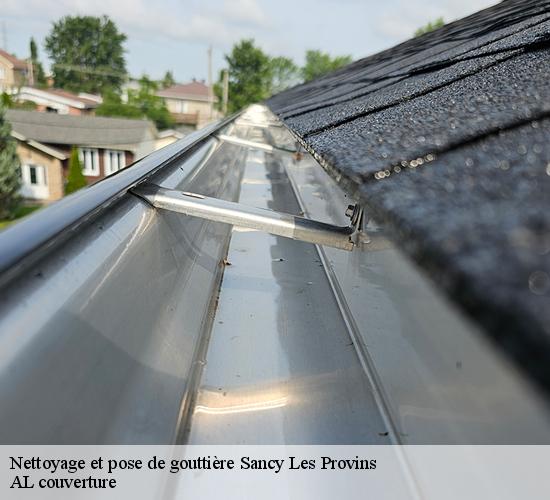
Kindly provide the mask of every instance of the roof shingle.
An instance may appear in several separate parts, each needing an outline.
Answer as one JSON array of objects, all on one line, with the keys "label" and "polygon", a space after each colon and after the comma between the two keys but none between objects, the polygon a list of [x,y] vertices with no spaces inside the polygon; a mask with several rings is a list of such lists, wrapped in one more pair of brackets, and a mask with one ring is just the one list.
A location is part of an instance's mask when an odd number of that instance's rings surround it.
[{"label": "roof shingle", "polygon": [[26,70],[27,68],[27,63],[25,60],[19,59],[2,49],[0,49],[0,56],[1,56],[7,60],[8,60],[11,65],[16,69],[21,69]]},{"label": "roof shingle", "polygon": [[154,130],[154,124],[147,120],[141,120],[118,118],[87,116],[63,115],[52,113],[46,113],[11,109],[6,112],[6,116],[14,131],[29,139],[48,144],[85,145],[93,146],[110,145],[133,145],[141,143],[147,136],[148,130]]},{"label": "roof shingle", "polygon": [[550,1],[508,0],[464,19],[353,64],[317,80],[296,87],[271,98],[267,104],[346,189],[360,197],[374,216],[385,221],[398,244],[430,273],[435,282],[482,326],[491,339],[550,391],[550,171],[550,86]]}]

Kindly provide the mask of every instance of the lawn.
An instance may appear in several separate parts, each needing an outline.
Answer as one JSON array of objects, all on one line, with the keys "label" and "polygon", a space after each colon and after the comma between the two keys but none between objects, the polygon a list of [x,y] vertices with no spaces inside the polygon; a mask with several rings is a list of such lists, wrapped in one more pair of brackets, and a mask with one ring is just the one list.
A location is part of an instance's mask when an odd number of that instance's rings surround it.
[{"label": "lawn", "polygon": [[12,219],[5,220],[0,220],[0,231],[12,224],[18,222],[18,220],[43,207],[40,205],[24,205],[26,206],[21,206],[16,209],[15,213],[15,217]]}]

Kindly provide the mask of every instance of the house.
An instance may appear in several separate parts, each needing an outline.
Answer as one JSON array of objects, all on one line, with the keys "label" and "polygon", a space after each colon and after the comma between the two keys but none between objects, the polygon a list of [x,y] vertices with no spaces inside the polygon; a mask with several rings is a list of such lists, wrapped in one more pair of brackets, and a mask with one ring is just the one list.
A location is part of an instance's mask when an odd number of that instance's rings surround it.
[{"label": "house", "polygon": [[162,148],[171,144],[179,140],[186,135],[180,131],[175,130],[171,129],[166,129],[168,130],[158,131],[157,137],[155,145],[155,150],[162,149]]},{"label": "house", "polygon": [[11,109],[6,112],[6,118],[11,123],[13,137],[18,141],[17,149],[22,168],[22,195],[29,199],[47,202],[57,200],[63,196],[64,180],[67,176],[69,159],[73,145],[78,148],[86,181],[91,184],[131,164],[154,150],[156,145],[157,132],[153,123],[146,120],[101,117],[16,110]]},{"label": "house", "polygon": [[177,124],[184,125],[191,125],[198,129],[219,117],[219,113],[212,106],[217,100],[211,92],[211,88],[202,81],[193,80],[192,82],[185,84],[176,84],[156,92],[156,95],[162,98]]},{"label": "house", "polygon": [[103,101],[100,96],[82,93],[76,94],[60,89],[41,89],[25,86],[19,90],[16,98],[17,101],[28,102],[34,102],[37,106],[37,111],[52,112],[60,114],[81,115],[91,115],[95,114],[95,108]]},{"label": "house", "polygon": [[11,93],[26,83],[28,78],[30,64],[26,61],[15,57],[4,50],[0,49],[0,93],[4,92]]}]

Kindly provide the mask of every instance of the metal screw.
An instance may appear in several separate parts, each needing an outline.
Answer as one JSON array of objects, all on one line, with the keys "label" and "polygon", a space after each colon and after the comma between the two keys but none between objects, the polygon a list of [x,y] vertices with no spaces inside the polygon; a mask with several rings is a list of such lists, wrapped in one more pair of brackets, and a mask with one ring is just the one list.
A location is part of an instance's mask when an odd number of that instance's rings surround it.
[{"label": "metal screw", "polygon": [[347,217],[352,218],[355,212],[356,206],[357,205],[348,205],[347,210],[346,208],[345,214]]}]

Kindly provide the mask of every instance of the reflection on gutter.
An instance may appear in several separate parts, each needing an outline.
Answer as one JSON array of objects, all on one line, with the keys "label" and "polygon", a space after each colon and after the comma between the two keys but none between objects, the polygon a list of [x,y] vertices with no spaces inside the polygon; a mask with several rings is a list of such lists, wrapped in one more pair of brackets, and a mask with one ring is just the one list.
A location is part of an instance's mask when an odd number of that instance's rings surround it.
[{"label": "reflection on gutter", "polygon": [[[13,315],[11,328],[3,332],[0,336],[0,366],[5,367],[9,366],[34,339],[46,317],[59,308],[59,299],[56,290],[62,289],[66,290],[67,296],[74,295],[80,286],[100,270],[104,262],[98,259],[83,267],[75,263],[75,259],[71,259],[62,266],[55,266],[54,271],[47,271],[45,280],[42,274],[42,266],[36,266],[34,277],[40,276],[40,280],[34,285],[35,289],[26,292],[26,299],[19,304],[28,310],[33,302],[42,304],[40,308],[35,308],[32,313],[22,313],[20,309],[13,308],[9,310],[2,308],[0,316],[4,320]],[[83,312],[121,260],[121,256],[127,252],[138,235],[143,234],[154,219],[154,211],[149,210],[141,215],[137,226],[121,254],[105,273],[99,284],[96,285],[88,298],[78,309],[79,315]],[[114,252],[119,251],[120,241],[128,237],[123,228],[125,224],[115,221],[104,234],[108,233],[115,236],[105,240],[102,251],[104,256],[109,256]]]},{"label": "reflection on gutter", "polygon": [[249,232],[258,232],[258,230],[250,228],[236,226],[233,227],[233,232],[240,232],[244,233]]},{"label": "reflection on gutter", "polygon": [[[123,249],[118,256],[115,261],[104,274],[101,280],[94,288],[85,302],[80,307],[80,312],[84,311],[89,304],[107,281],[119,265],[130,249],[133,249],[133,244],[137,238],[144,235],[151,224],[153,223],[155,214],[153,210],[146,210],[140,217],[139,222],[130,239],[125,245]],[[114,231],[115,236],[119,236]]]},{"label": "reflection on gutter", "polygon": [[287,405],[287,398],[285,397],[279,399],[268,401],[222,407],[209,407],[198,405],[195,409],[195,413],[203,413],[215,415],[222,414],[229,414],[260,411],[275,409],[283,407]]},{"label": "reflection on gutter", "polygon": [[[263,400],[261,393],[258,398],[254,398],[238,396],[224,396],[217,392],[211,391],[204,399],[208,400],[213,399],[223,399],[224,404],[229,400],[229,404],[217,406],[213,400],[211,404],[198,404],[195,408],[195,413],[202,413],[212,415],[220,415],[233,414],[271,410],[284,407],[289,403],[289,396],[280,396],[271,394],[263,395]],[[236,404],[231,404],[231,400],[234,400]],[[244,401],[248,400],[248,402],[241,402]]]}]

